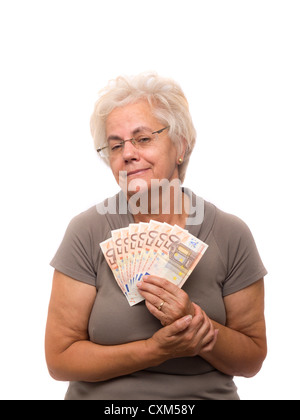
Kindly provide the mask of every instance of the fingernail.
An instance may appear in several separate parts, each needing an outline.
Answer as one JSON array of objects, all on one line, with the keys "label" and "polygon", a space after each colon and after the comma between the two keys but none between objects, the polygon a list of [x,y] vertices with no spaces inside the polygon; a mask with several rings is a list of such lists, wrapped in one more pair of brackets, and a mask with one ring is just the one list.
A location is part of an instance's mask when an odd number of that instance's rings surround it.
[{"label": "fingernail", "polygon": [[192,315],[187,315],[184,319],[184,320],[186,323],[190,323],[193,318]]}]

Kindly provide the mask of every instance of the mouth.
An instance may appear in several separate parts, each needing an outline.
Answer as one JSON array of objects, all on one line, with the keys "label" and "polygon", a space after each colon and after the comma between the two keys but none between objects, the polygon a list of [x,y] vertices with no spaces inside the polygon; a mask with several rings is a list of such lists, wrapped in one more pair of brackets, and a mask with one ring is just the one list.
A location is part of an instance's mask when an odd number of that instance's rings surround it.
[{"label": "mouth", "polygon": [[137,176],[142,175],[147,172],[150,168],[147,168],[143,169],[138,169],[133,171],[127,172],[127,177],[133,176]]}]

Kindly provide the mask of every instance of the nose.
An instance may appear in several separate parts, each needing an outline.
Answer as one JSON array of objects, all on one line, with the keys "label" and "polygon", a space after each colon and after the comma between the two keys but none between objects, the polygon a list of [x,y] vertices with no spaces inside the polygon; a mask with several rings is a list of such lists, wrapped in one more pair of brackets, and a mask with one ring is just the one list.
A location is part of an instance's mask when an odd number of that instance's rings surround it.
[{"label": "nose", "polygon": [[139,153],[137,149],[131,142],[132,141],[126,141],[123,146],[122,157],[123,155],[123,160],[127,162],[134,160],[138,160],[139,158]]}]

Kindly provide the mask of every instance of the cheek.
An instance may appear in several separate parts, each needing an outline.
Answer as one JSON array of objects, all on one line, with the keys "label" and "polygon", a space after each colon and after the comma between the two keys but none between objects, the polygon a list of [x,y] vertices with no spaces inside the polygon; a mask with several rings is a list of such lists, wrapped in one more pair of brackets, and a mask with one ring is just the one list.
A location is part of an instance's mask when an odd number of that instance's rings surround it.
[{"label": "cheek", "polygon": [[162,158],[161,157],[154,167],[153,172],[154,178],[159,179],[167,179],[171,180],[172,178],[177,177],[177,172],[176,174],[177,166],[173,159],[172,159],[168,157],[164,159]]},{"label": "cheek", "polygon": [[121,167],[114,162],[113,164],[111,163],[110,162],[110,167],[114,177],[118,184],[119,184],[119,175],[120,171],[122,171]]},{"label": "cheek", "polygon": [[156,164],[161,168],[164,169],[169,172],[170,171],[174,170],[177,165],[176,164],[176,150],[172,147],[163,150],[158,153],[155,160]]}]

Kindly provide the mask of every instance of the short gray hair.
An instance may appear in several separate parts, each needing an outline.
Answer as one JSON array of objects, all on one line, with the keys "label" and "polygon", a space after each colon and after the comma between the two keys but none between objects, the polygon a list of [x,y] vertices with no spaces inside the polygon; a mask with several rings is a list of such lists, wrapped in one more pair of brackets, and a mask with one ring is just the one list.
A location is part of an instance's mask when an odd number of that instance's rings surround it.
[{"label": "short gray hair", "polygon": [[[91,132],[96,150],[106,145],[106,120],[108,116],[115,108],[120,107],[137,102],[140,100],[147,100],[153,111],[154,116],[165,126],[170,126],[169,133],[170,138],[176,146],[178,151],[178,156],[182,155],[182,149],[186,144],[186,150],[183,158],[183,162],[179,167],[179,178],[183,183],[190,156],[194,147],[196,138],[196,133],[189,110],[188,102],[181,88],[174,80],[160,76],[152,71],[134,76],[120,76],[115,79],[110,81],[106,87],[99,92],[99,97],[96,103],[90,122]],[[102,158],[108,165],[110,160]]]}]

